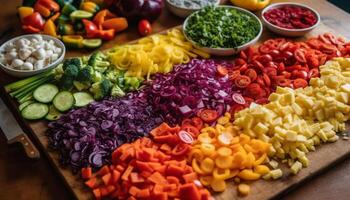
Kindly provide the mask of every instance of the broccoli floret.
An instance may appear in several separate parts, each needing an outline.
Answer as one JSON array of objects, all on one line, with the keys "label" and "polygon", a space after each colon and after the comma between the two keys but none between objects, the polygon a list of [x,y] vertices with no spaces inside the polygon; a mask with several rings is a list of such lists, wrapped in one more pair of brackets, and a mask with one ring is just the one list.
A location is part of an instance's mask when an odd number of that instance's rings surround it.
[{"label": "broccoli floret", "polygon": [[90,84],[90,83],[75,81],[74,80],[73,84],[75,88],[79,91],[81,91],[89,89],[91,85]]},{"label": "broccoli floret", "polygon": [[129,91],[138,89],[140,85],[140,81],[141,82],[138,78],[134,77],[125,77],[125,89]]},{"label": "broccoli floret", "polygon": [[102,81],[103,77],[101,73],[96,71],[95,71],[92,76],[92,82],[94,83]]},{"label": "broccoli floret", "polygon": [[79,72],[79,68],[75,65],[73,65],[71,64],[67,66],[64,71],[64,75],[69,76],[75,78],[76,78]]},{"label": "broccoli floret", "polygon": [[118,79],[121,75],[121,72],[117,70],[109,70],[105,73],[105,77],[113,83],[118,83]]},{"label": "broccoli floret", "polygon": [[94,71],[92,67],[91,66],[87,66],[85,67],[80,70],[79,71],[78,76],[77,74],[76,80],[82,82],[91,82],[92,80],[93,74],[94,76]]},{"label": "broccoli floret", "polygon": [[116,84],[114,84],[111,90],[111,96],[116,97],[121,97],[125,95],[125,92]]},{"label": "broccoli floret", "polygon": [[64,90],[70,90],[73,86],[74,77],[70,76],[65,75],[67,74],[63,74],[59,81],[59,85],[61,89],[62,88]]},{"label": "broccoli floret", "polygon": [[66,59],[63,64],[63,68],[65,71],[66,67],[68,67],[70,65],[75,65],[78,69],[82,68],[83,64],[81,58],[68,58],[70,59]]},{"label": "broccoli floret", "polygon": [[110,65],[110,63],[106,60],[107,58],[102,52],[98,51],[92,54],[89,59],[88,64],[93,67],[96,71],[103,72],[101,73],[105,72]]},{"label": "broccoli floret", "polygon": [[110,81],[106,79],[104,79],[100,82],[99,82],[92,84],[91,89],[90,87],[90,92],[94,95],[94,99],[96,100],[100,100],[107,96],[110,92],[112,86]]}]

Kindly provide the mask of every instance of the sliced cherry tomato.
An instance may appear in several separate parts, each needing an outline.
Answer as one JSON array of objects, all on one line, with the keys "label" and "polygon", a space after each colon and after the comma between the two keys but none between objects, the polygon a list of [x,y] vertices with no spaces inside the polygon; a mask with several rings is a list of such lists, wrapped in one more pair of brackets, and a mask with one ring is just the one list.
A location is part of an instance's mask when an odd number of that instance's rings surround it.
[{"label": "sliced cherry tomato", "polygon": [[180,140],[187,144],[191,144],[195,141],[194,140],[191,134],[185,131],[182,130],[178,132],[178,137],[179,135]]},{"label": "sliced cherry tomato", "polygon": [[246,64],[246,61],[245,60],[241,58],[237,58],[235,61],[235,65],[241,66],[242,65]]},{"label": "sliced cherry tomato", "polygon": [[248,68],[248,64],[245,64],[243,65],[238,69],[242,72],[243,72],[247,70]]},{"label": "sliced cherry tomato", "polygon": [[208,109],[203,109],[205,110],[201,110],[198,114],[199,117],[205,122],[210,123],[214,121],[218,118],[219,115],[217,111]]},{"label": "sliced cherry tomato", "polygon": [[240,76],[240,71],[239,70],[235,70],[231,72],[229,76],[230,80],[233,81],[239,76]]},{"label": "sliced cherry tomato", "polygon": [[187,153],[191,150],[190,146],[188,144],[182,143],[180,143],[176,145],[172,151],[172,155],[177,156],[185,155]]},{"label": "sliced cherry tomato", "polygon": [[311,69],[308,73],[308,79],[314,78],[318,78],[320,76],[319,71],[317,68],[315,68]]},{"label": "sliced cherry tomato", "polygon": [[260,53],[264,53],[262,54],[269,53],[270,52],[272,48],[267,45],[264,45],[264,44],[260,46],[259,49]]},{"label": "sliced cherry tomato", "polygon": [[257,76],[257,74],[255,70],[253,69],[247,69],[244,74],[250,78],[252,83],[253,82],[256,80]]},{"label": "sliced cherry tomato", "polygon": [[271,85],[271,81],[268,75],[264,73],[263,72],[263,76],[262,77],[264,82],[267,87],[270,87]]},{"label": "sliced cherry tomato", "polygon": [[298,88],[303,88],[308,86],[308,82],[306,80],[299,78],[297,80],[296,78],[293,82],[293,85],[295,89]]},{"label": "sliced cherry tomato", "polygon": [[297,49],[294,53],[294,55],[297,61],[301,63],[306,63],[307,61],[305,55],[305,54],[302,49]]},{"label": "sliced cherry tomato", "polygon": [[195,126],[191,125],[187,125],[189,124],[185,125],[182,125],[181,129],[184,131],[185,131],[193,136],[193,137],[197,137],[199,133],[199,131]]},{"label": "sliced cherry tomato", "polygon": [[240,53],[239,57],[244,60],[248,60],[248,56],[247,55],[244,51],[240,51]]},{"label": "sliced cherry tomato", "polygon": [[261,75],[259,75],[256,80],[256,81],[260,86],[265,87],[265,83]]},{"label": "sliced cherry tomato", "polygon": [[245,100],[242,95],[238,93],[234,93],[232,96],[233,101],[237,103],[238,104],[244,105],[246,103]]},{"label": "sliced cherry tomato", "polygon": [[259,55],[258,60],[262,63],[267,63],[272,61],[273,59],[271,55],[267,54],[264,55],[260,56]]},{"label": "sliced cherry tomato", "polygon": [[292,73],[292,78],[296,79],[298,78],[305,79],[305,81],[308,77],[308,73],[306,71],[302,70],[294,70]]},{"label": "sliced cherry tomato", "polygon": [[145,20],[141,20],[138,24],[138,29],[139,33],[141,36],[145,36],[151,33],[152,33],[152,29],[151,25],[149,21],[144,19]]},{"label": "sliced cherry tomato", "polygon": [[255,97],[259,96],[262,90],[261,86],[257,83],[251,83],[247,88],[246,90],[249,95],[250,96]]},{"label": "sliced cherry tomato", "polygon": [[235,80],[235,86],[239,88],[244,88],[248,86],[251,82],[250,78],[249,77],[244,75],[242,75],[238,76]]},{"label": "sliced cherry tomato", "polygon": [[264,104],[270,103],[269,102],[268,98],[259,98],[261,99],[257,99],[255,102],[255,103],[263,105]]},{"label": "sliced cherry tomato", "polygon": [[253,61],[252,62],[252,63],[256,69],[257,69],[261,71],[263,71],[264,67],[264,65],[260,62],[256,60],[255,60]]},{"label": "sliced cherry tomato", "polygon": [[288,87],[293,88],[293,84],[292,84],[291,80],[284,78],[279,78],[275,80],[277,85],[283,87]]},{"label": "sliced cherry tomato", "polygon": [[221,65],[218,65],[217,67],[217,71],[219,76],[225,76],[229,73],[228,72],[227,68]]},{"label": "sliced cherry tomato", "polygon": [[245,106],[237,104],[236,104],[232,106],[231,105],[230,111],[230,113],[233,117],[234,115],[234,114],[244,109],[245,107]]}]

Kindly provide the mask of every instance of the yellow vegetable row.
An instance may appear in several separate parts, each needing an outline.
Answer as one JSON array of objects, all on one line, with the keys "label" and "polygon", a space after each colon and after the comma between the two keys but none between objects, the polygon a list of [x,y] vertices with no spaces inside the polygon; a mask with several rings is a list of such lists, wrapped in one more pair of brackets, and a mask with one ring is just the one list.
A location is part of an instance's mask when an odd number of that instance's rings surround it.
[{"label": "yellow vegetable row", "polygon": [[[345,121],[349,120],[350,114],[349,98],[350,92],[350,59],[339,58],[320,67],[321,78],[314,78],[310,80],[310,86],[302,89],[293,90],[289,88],[277,88],[276,92],[270,95],[269,100],[271,102],[263,106],[254,104],[251,107],[236,113],[234,124],[245,134],[251,137],[260,139],[271,144],[269,156],[282,161],[290,166],[291,171],[295,174],[303,167],[307,166],[309,161],[305,155],[310,151],[314,151],[316,145],[327,142],[334,142],[339,139],[335,132],[345,130]],[[271,173],[263,178],[276,178]],[[269,165],[277,167],[276,163],[272,160]],[[278,176],[283,175],[278,171]]]},{"label": "yellow vegetable row", "polygon": [[126,70],[126,76],[132,76],[140,78],[148,77],[146,78],[149,79],[150,75],[160,72],[161,73],[167,73],[172,71],[174,65],[189,62],[191,58],[195,58],[198,56],[205,58],[210,58],[209,54],[194,48],[192,44],[187,41],[182,33],[179,29],[173,29],[166,34],[158,34],[143,38],[136,43],[119,46],[114,48],[108,53],[111,63],[121,70]]},{"label": "yellow vegetable row", "polygon": [[[248,135],[240,134],[237,128],[230,121],[231,117],[228,112],[224,116],[218,119],[218,124],[214,127],[210,127],[208,126],[202,129],[195,143],[189,156],[189,159],[195,172],[199,175],[199,179],[204,186],[210,187],[215,191],[219,192],[226,190],[226,185],[225,180],[237,177],[243,180],[257,180],[262,176],[268,174],[270,170],[265,164],[267,161],[267,155],[271,145],[258,139],[252,139]],[[241,186],[237,189],[247,192],[246,186]]]}]

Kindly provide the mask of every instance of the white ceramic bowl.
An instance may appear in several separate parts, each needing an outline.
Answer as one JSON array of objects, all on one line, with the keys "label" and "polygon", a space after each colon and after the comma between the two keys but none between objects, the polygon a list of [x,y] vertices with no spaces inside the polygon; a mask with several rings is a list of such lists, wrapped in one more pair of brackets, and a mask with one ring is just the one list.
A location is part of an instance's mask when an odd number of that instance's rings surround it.
[{"label": "white ceramic bowl", "polygon": [[231,6],[226,6],[222,5],[217,7],[228,7],[230,8],[239,10],[249,15],[254,17],[258,22],[260,27],[260,30],[256,37],[254,38],[250,41],[240,46],[233,48],[216,48],[204,47],[198,44],[194,41],[190,39],[187,35],[185,30],[187,25],[188,20],[193,16],[196,12],[187,17],[183,25],[183,30],[185,38],[189,41],[197,48],[212,55],[217,56],[228,56],[233,55],[255,44],[259,39],[260,38],[263,31],[263,26],[260,20],[256,15],[249,11],[245,9],[239,7]]},{"label": "white ceramic bowl", "polygon": [[[166,0],[166,5],[169,10],[174,14],[179,17],[184,18],[185,18],[194,12],[198,10],[201,10],[199,9],[194,9],[186,8],[175,5],[171,2],[168,0]],[[215,4],[213,5],[219,5],[221,1],[222,0],[216,0]]]},{"label": "white ceramic bowl", "polygon": [[[321,19],[319,13],[315,10],[310,7],[303,4],[297,3],[287,2],[285,3],[276,3],[272,4],[265,8],[262,12],[262,20],[265,26],[271,31],[277,34],[290,37],[298,37],[302,36],[306,34],[315,28],[320,24]],[[308,28],[300,29],[288,29],[279,27],[271,23],[264,17],[264,13],[265,13],[271,9],[278,8],[285,6],[295,6],[304,8],[309,10],[314,13],[315,17],[316,15],[317,20],[316,24]]]},{"label": "white ceramic bowl", "polygon": [[[43,67],[42,69],[34,70],[19,70],[8,67],[2,63],[0,63],[0,65],[1,69],[5,71],[7,73],[15,77],[26,77],[35,75],[49,70],[54,68],[64,60],[66,50],[64,44],[58,39],[54,37],[47,35],[41,35],[44,41],[45,40],[53,40],[57,46],[61,48],[62,52],[58,59],[47,66]],[[4,52],[4,49],[9,43],[22,38],[25,38],[29,39],[33,37],[38,34],[26,34],[28,35],[24,35],[13,38],[10,40],[4,43],[0,46],[0,52]]]}]

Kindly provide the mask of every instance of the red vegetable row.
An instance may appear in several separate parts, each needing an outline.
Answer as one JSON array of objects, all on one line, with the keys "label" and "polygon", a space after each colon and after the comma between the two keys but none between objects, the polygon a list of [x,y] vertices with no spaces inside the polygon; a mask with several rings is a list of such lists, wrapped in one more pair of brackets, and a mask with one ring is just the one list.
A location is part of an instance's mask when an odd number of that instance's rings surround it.
[{"label": "red vegetable row", "polygon": [[268,102],[267,98],[276,88],[277,86],[295,88],[307,87],[310,78],[319,77],[319,71],[318,67],[334,57],[348,57],[350,53],[350,43],[346,43],[342,38],[337,38],[330,33],[326,33],[317,37],[309,39],[304,42],[297,42],[289,41],[283,38],[271,39],[266,41],[256,49],[249,48],[241,52],[235,60],[232,69],[226,72],[219,66],[217,70],[220,76],[228,73],[234,89],[238,92],[234,99],[236,103],[231,107],[232,113],[249,106],[251,102],[255,102],[259,104],[263,104]]}]

